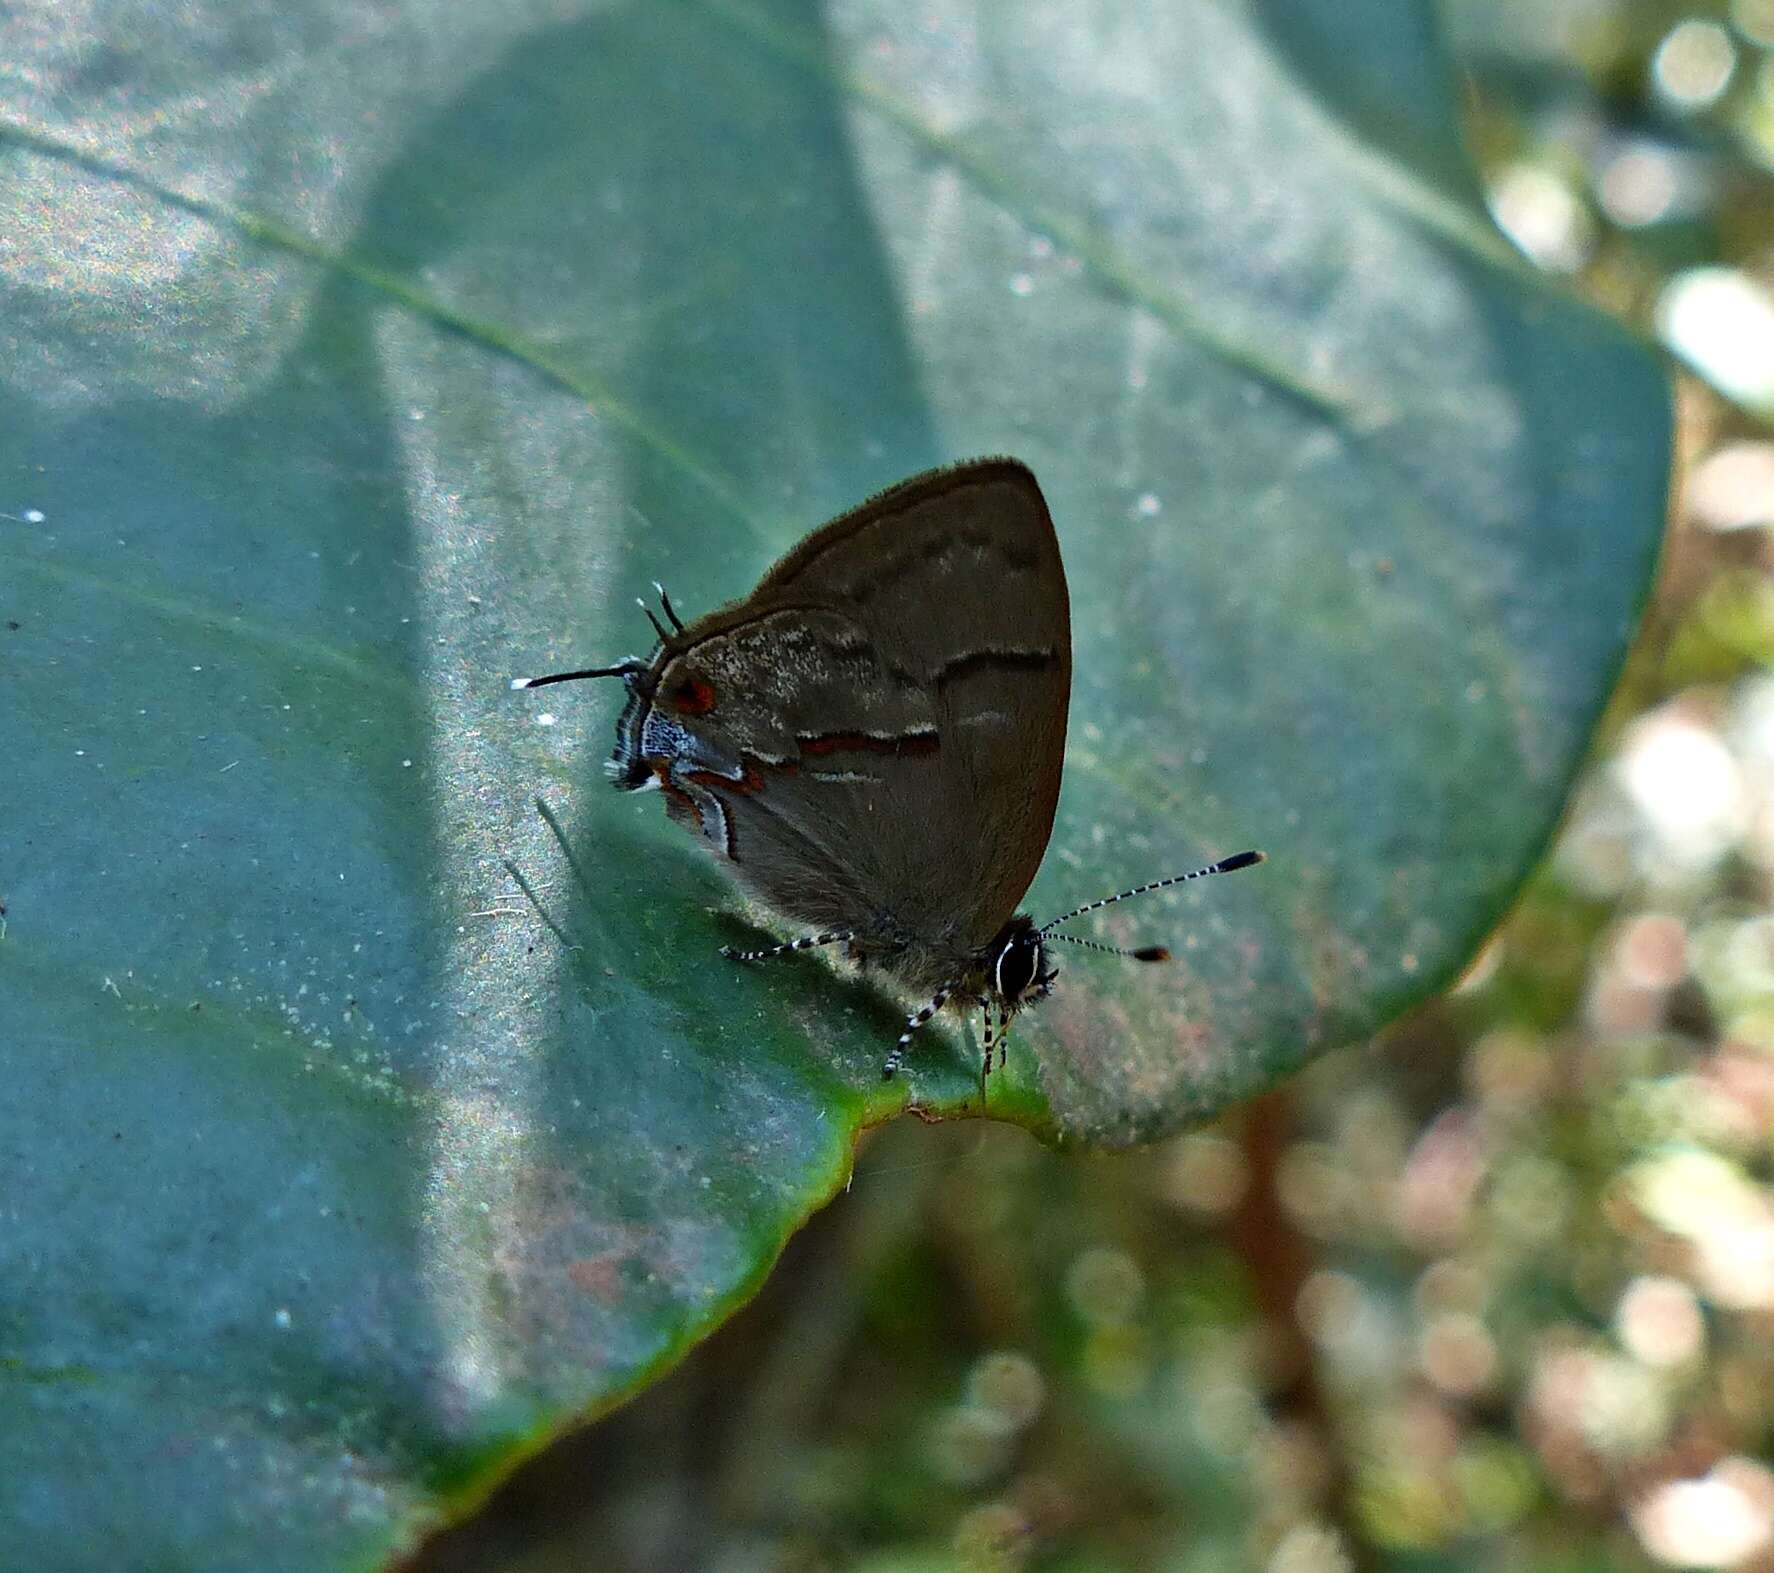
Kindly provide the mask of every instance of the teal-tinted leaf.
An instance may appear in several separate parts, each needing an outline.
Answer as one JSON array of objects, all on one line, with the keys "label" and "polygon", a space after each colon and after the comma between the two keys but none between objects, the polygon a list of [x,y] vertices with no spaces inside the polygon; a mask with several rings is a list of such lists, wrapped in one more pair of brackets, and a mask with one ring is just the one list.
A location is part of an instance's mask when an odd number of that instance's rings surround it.
[{"label": "teal-tinted leaf", "polygon": [[961,1035],[931,1032],[898,1085],[877,1080],[900,1003],[809,958],[742,972],[713,955],[756,921],[689,837],[600,778],[617,696],[594,688],[511,696],[509,673],[613,658],[648,641],[632,599],[661,577],[688,611],[740,594],[804,529],[904,473],[971,453],[1017,452],[1045,481],[1071,571],[1077,674],[1065,795],[1031,908],[1045,912],[1256,842],[1267,868],[1103,913],[1099,937],[1172,943],[1172,969],[1081,956],[1019,1035],[993,1107],[1058,1140],[1118,1143],[1177,1128],[1371,1028],[1447,980],[1502,909],[1545,837],[1633,626],[1659,533],[1667,448],[1665,389],[1644,350],[1518,269],[1482,217],[1457,154],[1446,76],[1419,8],[1135,3],[882,7],[789,0],[246,5],[37,7],[13,21],[1,132],[0,891],[9,904],[0,952],[0,1537],[37,1567],[365,1566],[565,1422],[641,1385],[748,1295],[795,1224],[843,1183],[857,1131],[905,1102],[957,1113],[976,1095]]}]

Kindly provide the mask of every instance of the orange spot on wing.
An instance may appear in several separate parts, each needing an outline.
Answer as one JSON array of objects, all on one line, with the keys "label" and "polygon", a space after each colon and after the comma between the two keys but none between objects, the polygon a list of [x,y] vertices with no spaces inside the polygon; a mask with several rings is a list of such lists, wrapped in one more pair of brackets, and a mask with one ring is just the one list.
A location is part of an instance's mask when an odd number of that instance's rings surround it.
[{"label": "orange spot on wing", "polygon": [[702,677],[691,674],[676,682],[664,695],[666,702],[679,713],[690,715],[706,714],[715,708],[716,696],[713,686]]}]

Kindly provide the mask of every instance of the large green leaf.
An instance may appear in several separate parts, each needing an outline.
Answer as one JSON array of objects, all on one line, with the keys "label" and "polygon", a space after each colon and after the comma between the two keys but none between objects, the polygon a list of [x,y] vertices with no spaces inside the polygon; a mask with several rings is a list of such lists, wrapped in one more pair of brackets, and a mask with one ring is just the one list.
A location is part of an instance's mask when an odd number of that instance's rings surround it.
[{"label": "large green leaf", "polygon": [[735,595],[820,518],[915,469],[972,453],[1014,451],[1043,477],[1070,567],[1078,670],[1066,783],[1037,913],[1257,842],[1269,867],[1106,913],[1098,934],[1173,942],[1170,970],[1082,956],[1020,1034],[993,1108],[1056,1140],[1115,1143],[1176,1129],[1370,1029],[1451,977],[1536,857],[1634,625],[1659,534],[1668,438],[1664,386],[1645,351],[1517,268],[1472,196],[1426,14],[1408,1],[815,4],[810,0],[207,3],[168,8],[15,6],[0,128],[0,661],[0,877],[9,906],[0,954],[0,1542],[36,1568],[309,1567],[370,1564],[572,1417],[632,1392],[747,1297],[795,1225],[843,1184],[858,1130],[905,1105],[956,1113],[978,1100],[962,1035],[930,1031],[900,1084],[877,1079],[903,1005],[809,957],[748,972],[713,955],[757,922],[689,836],[601,779],[617,696],[606,687],[511,696],[508,673],[615,657],[648,641],[632,599],[658,576],[694,611]]}]

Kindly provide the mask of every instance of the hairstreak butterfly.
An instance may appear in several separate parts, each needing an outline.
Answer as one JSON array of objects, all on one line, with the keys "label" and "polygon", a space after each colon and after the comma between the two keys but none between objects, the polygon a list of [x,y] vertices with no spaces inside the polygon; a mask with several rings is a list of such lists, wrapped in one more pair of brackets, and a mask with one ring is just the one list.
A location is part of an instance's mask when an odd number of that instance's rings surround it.
[{"label": "hairstreak butterfly", "polygon": [[1058,931],[1069,920],[1126,897],[1257,864],[1265,855],[1251,850],[1090,903],[1039,925],[1017,910],[1047,847],[1059,792],[1072,670],[1068,590],[1052,520],[1034,475],[1017,460],[990,457],[913,477],[813,532],[767,573],[750,596],[685,625],[656,585],[667,626],[642,603],[658,637],[652,654],[607,667],[512,681],[517,689],[591,677],[621,677],[628,694],[606,770],[619,790],[662,789],[669,814],[690,826],[766,903],[817,932],[764,950],[721,952],[742,962],[830,944],[927,997],[883,1063],[884,1078],[897,1073],[914,1033],[947,1004],[984,1010],[982,1087],[1015,1012],[1046,997],[1056,976],[1047,948],[1055,940],[1152,962],[1169,959],[1163,947],[1121,950]]}]

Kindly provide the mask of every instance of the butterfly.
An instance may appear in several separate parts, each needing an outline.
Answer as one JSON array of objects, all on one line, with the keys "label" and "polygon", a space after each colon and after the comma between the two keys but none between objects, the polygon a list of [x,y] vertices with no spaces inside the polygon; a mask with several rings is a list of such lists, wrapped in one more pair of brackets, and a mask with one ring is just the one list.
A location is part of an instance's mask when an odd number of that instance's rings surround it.
[{"label": "butterfly", "polygon": [[620,678],[628,694],[606,770],[618,790],[661,790],[669,815],[687,825],[765,904],[814,932],[764,949],[721,953],[743,963],[831,944],[925,998],[882,1065],[884,1079],[900,1071],[914,1034],[946,1006],[984,1011],[981,1093],[1015,1013],[1048,997],[1057,974],[1048,946],[1061,941],[1153,963],[1170,958],[1163,946],[1122,950],[1059,931],[1061,925],[1117,900],[1265,861],[1250,850],[1092,902],[1040,924],[1018,909],[1049,844],[1061,780],[1072,665],[1068,587],[1051,516],[1034,474],[1014,458],[983,458],[911,477],[814,531],[768,571],[750,595],[685,625],[657,585],[664,622],[642,603],[658,639],[650,655],[604,667],[512,680],[515,689],[600,677]]}]

